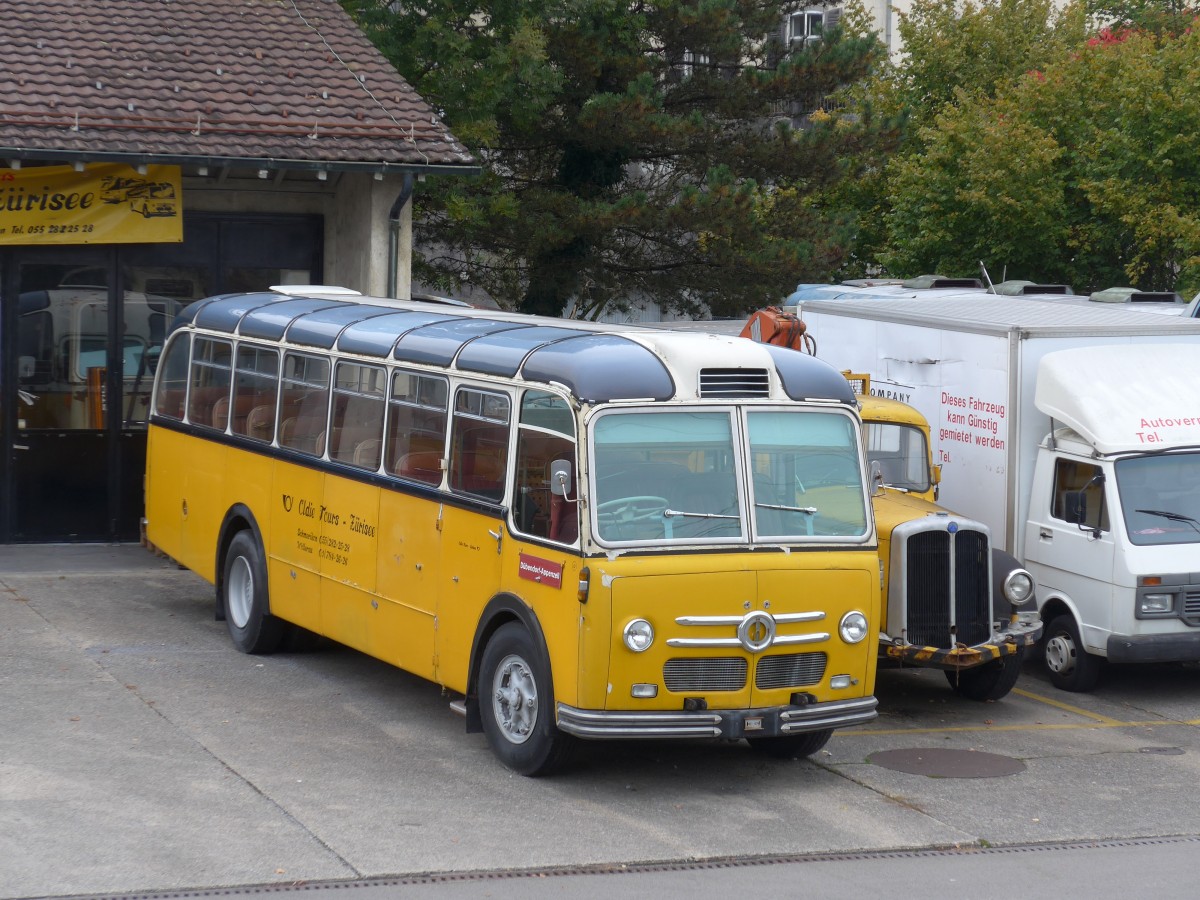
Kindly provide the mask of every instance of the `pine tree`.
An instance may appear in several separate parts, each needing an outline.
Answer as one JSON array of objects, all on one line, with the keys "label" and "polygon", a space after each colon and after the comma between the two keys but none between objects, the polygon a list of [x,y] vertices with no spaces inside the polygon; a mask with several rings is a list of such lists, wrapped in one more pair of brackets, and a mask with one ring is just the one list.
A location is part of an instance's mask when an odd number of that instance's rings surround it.
[{"label": "pine tree", "polygon": [[818,41],[788,42],[782,28],[787,11],[805,6],[746,0],[666,0],[650,3],[609,0],[419,0],[394,4],[384,0],[342,0],[361,26],[484,165],[482,177],[429,179],[416,197],[417,278],[446,288],[465,278],[507,306],[533,313],[589,317],[648,298],[666,309],[732,315],[779,300],[800,280],[826,280],[843,263],[856,223],[813,202],[823,189],[854,174],[854,160],[895,135],[867,114],[841,115],[833,100],[840,87],[862,80],[883,59],[883,48],[858,17],[826,29]]}]

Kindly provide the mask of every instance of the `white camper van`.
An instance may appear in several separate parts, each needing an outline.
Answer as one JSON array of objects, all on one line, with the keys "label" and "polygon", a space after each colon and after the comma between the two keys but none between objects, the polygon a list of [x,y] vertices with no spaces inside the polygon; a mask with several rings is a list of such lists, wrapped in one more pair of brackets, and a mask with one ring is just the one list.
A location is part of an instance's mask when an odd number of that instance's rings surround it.
[{"label": "white camper van", "polygon": [[937,296],[855,299],[851,290],[834,299],[804,301],[800,311],[810,330],[821,336],[821,356],[836,366],[870,373],[874,387],[916,407],[931,421],[935,462],[943,467],[941,503],[989,525],[997,545],[1016,555],[1036,577],[1038,606],[1046,626],[1041,653],[1053,681],[1063,689],[1081,691],[1093,688],[1105,658],[1113,662],[1200,661],[1200,406],[1195,387],[1200,381],[1200,321],[1096,304],[1096,308],[989,294],[976,290],[942,290]]}]

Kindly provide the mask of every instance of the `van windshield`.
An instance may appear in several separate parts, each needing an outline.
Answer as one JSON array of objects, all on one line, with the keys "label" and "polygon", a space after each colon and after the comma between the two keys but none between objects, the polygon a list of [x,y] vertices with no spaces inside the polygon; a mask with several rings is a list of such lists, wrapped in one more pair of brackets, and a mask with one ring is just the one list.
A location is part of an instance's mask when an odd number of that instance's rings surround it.
[{"label": "van windshield", "polygon": [[593,422],[594,524],[599,541],[611,544],[648,543],[747,542],[752,538],[769,542],[830,538],[862,538],[869,528],[854,420],[840,413],[760,408],[751,410],[678,408],[670,410],[635,410],[606,413]]},{"label": "van windshield", "polygon": [[1138,545],[1156,545],[1186,543],[1200,543],[1200,452],[1187,452],[1128,458],[1116,461],[1115,469],[1121,505],[1127,532],[1132,543]]}]

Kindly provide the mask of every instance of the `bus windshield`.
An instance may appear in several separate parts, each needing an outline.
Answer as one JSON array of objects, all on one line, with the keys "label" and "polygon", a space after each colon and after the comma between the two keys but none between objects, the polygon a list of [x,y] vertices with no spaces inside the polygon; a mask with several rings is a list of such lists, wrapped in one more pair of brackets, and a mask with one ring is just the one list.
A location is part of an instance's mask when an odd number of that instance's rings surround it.
[{"label": "bus windshield", "polygon": [[864,430],[868,463],[879,462],[885,485],[911,492],[924,492],[930,490],[929,453],[925,435],[920,428],[910,425],[886,422],[864,422]]},{"label": "bus windshield", "polygon": [[780,409],[676,409],[671,411],[614,411],[597,418],[593,427],[596,537],[605,544],[653,543],[744,542],[752,538],[768,541],[864,537],[868,523],[854,422],[844,414]]}]

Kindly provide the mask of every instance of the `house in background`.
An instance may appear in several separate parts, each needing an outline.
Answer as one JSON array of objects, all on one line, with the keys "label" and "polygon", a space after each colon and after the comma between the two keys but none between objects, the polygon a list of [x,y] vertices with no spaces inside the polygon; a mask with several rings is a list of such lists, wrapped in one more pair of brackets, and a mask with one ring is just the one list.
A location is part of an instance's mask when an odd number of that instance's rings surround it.
[{"label": "house in background", "polygon": [[146,409],[156,347],[176,308],[189,300],[221,292],[265,289],[274,284],[336,283],[368,293],[407,298],[411,281],[411,195],[425,176],[475,174],[479,165],[333,0],[5,0],[0,73],[0,448],[0,542],[135,539],[141,514]]}]

